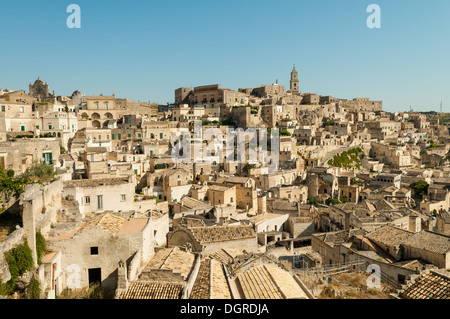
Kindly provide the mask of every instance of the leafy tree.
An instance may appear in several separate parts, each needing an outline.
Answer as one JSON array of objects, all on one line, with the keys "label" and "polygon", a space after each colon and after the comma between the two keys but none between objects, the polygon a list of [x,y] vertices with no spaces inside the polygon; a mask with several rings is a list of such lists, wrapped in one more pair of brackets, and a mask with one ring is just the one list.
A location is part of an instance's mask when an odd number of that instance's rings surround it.
[{"label": "leafy tree", "polygon": [[431,140],[429,147],[430,148],[437,148],[437,145],[432,141]]},{"label": "leafy tree", "polygon": [[280,132],[280,135],[283,136],[291,136],[291,134],[288,130],[284,130]]},{"label": "leafy tree", "polygon": [[28,286],[25,291],[25,298],[28,299],[39,299],[41,291],[40,285],[39,281],[34,278],[32,278]]},{"label": "leafy tree", "polygon": [[326,204],[329,205],[335,205],[340,204],[340,201],[336,199],[332,198],[328,198],[330,199],[327,199]]},{"label": "leafy tree", "polygon": [[410,184],[410,188],[414,190],[416,195],[419,196],[423,197],[424,194],[427,194],[429,185],[426,181],[421,180]]},{"label": "leafy tree", "polygon": [[46,249],[45,239],[44,239],[43,235],[39,232],[37,232],[36,235],[36,248],[38,263],[40,266],[42,263],[42,259],[45,253]]},{"label": "leafy tree", "polygon": [[310,197],[308,199],[308,203],[311,205],[317,206],[318,204],[317,200],[314,199]]}]

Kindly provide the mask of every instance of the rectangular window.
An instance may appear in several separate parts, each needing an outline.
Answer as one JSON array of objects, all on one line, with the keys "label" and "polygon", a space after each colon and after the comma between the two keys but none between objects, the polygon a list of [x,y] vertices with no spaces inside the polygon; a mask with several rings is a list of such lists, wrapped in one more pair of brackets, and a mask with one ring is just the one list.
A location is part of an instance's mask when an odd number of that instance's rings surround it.
[{"label": "rectangular window", "polygon": [[4,112],[5,112],[5,107],[3,104],[1,107],[1,111]]},{"label": "rectangular window", "polygon": [[93,255],[98,255],[98,247],[90,247],[90,254]]},{"label": "rectangular window", "polygon": [[85,196],[85,205],[90,205],[90,196]]},{"label": "rectangular window", "polygon": [[49,124],[48,126],[50,131],[52,129],[52,125]]},{"label": "rectangular window", "polygon": [[121,140],[121,134],[118,134],[118,140]]},{"label": "rectangular window", "polygon": [[24,112],[24,108],[22,105],[20,108],[20,112],[23,113]]},{"label": "rectangular window", "polygon": [[163,139],[163,133],[160,133],[160,139]]},{"label": "rectangular window", "polygon": [[52,153],[43,153],[43,155],[44,163],[52,165],[50,164],[53,164],[52,161]]},{"label": "rectangular window", "polygon": [[131,134],[128,134],[128,139],[131,139]]},{"label": "rectangular window", "polygon": [[98,195],[97,198],[97,205],[98,209],[103,209],[103,197],[102,195]]},{"label": "rectangular window", "polygon": [[36,128],[37,129],[39,130],[39,125],[37,125]]},{"label": "rectangular window", "polygon": [[125,194],[121,194],[121,200],[122,202],[126,201],[126,195]]},{"label": "rectangular window", "polygon": [[115,134],[110,135],[112,136],[112,140],[116,139],[115,138]]},{"label": "rectangular window", "polygon": [[25,131],[25,126],[23,125],[21,125],[21,130],[22,132]]}]

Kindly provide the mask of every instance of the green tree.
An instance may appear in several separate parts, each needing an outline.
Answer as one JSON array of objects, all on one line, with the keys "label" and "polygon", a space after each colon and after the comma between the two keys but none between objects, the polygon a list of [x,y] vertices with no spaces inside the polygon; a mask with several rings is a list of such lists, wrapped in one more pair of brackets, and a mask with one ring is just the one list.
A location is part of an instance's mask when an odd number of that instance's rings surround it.
[{"label": "green tree", "polygon": [[418,196],[423,197],[424,194],[427,194],[429,185],[426,181],[421,180],[410,184],[410,188],[416,192],[414,193]]},{"label": "green tree", "polygon": [[330,199],[327,199],[326,204],[329,205],[335,205],[340,204],[340,201],[336,199],[332,198],[328,198]]},{"label": "green tree", "polygon": [[25,298],[28,299],[39,299],[41,291],[40,285],[39,281],[34,278],[32,278],[30,282],[25,291]]},{"label": "green tree", "polygon": [[314,199],[310,197],[308,199],[308,203],[311,205],[317,206],[318,204],[317,200]]},{"label": "green tree", "polygon": [[45,254],[46,250],[46,245],[45,240],[43,236],[40,232],[37,232],[36,235],[36,248],[38,263],[40,266],[42,263],[42,259]]}]

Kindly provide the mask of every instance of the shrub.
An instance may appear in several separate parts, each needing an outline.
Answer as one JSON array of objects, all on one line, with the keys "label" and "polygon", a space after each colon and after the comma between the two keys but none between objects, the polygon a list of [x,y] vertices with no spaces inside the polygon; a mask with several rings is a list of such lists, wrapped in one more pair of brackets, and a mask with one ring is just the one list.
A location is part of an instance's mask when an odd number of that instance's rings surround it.
[{"label": "shrub", "polygon": [[29,285],[28,286],[25,291],[25,298],[28,299],[39,299],[41,291],[40,285],[39,281],[33,278],[32,278]]},{"label": "shrub", "polygon": [[[19,244],[8,253],[9,259],[8,265],[13,267],[14,274],[20,276],[33,267],[33,261],[32,252],[26,240],[23,244]],[[10,276],[13,276],[12,272]]]},{"label": "shrub", "polygon": [[37,232],[36,235],[36,248],[38,263],[40,266],[42,263],[42,259],[45,254],[46,248],[45,240],[43,236],[40,232]]},{"label": "shrub", "polygon": [[348,198],[344,197],[341,197],[340,199],[342,203],[349,203],[350,202]]},{"label": "shrub", "polygon": [[308,199],[309,204],[312,205],[317,206],[318,204],[317,200],[314,199],[310,197]]},{"label": "shrub", "polygon": [[32,252],[25,239],[25,242],[16,246],[16,247],[5,253],[5,258],[8,265],[11,276],[11,279],[6,283],[0,285],[0,295],[10,295],[14,293],[15,288],[15,284],[18,277],[22,275],[33,267],[33,263]]},{"label": "shrub", "polygon": [[361,167],[359,155],[362,151],[362,149],[358,147],[355,148],[336,155],[331,159],[327,162],[330,166],[346,168],[347,169],[351,168],[355,168],[360,169]]},{"label": "shrub", "polygon": [[332,198],[328,198],[330,199],[327,199],[326,204],[329,205],[335,205],[340,204],[340,201],[336,199]]},{"label": "shrub", "polygon": [[426,181],[421,180],[410,184],[410,188],[414,190],[416,195],[418,196],[422,196],[427,193],[429,185]]}]

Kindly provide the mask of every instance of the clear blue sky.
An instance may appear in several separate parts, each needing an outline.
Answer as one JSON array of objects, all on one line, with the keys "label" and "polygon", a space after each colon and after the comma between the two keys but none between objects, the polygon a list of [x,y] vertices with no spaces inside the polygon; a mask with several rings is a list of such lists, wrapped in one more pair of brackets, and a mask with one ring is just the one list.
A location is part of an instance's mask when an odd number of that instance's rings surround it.
[{"label": "clear blue sky", "polygon": [[[15,0],[1,3],[0,82],[0,88],[28,90],[28,84],[39,76],[59,95],[70,95],[76,88],[86,94],[103,94],[165,104],[174,100],[173,90],[182,86],[218,84],[231,89],[256,86],[276,82],[289,87],[289,76],[294,62],[299,73],[301,91],[344,98],[365,97],[383,100],[386,111],[406,111],[411,104],[415,111],[439,110],[441,98],[444,103],[444,111],[450,112],[450,0],[415,1],[405,0],[307,0],[236,0],[149,1],[51,0],[47,1]],[[381,29],[370,29],[366,27],[367,7],[371,2],[381,6]],[[81,7],[81,29],[68,29],[66,7],[73,2]]]}]

